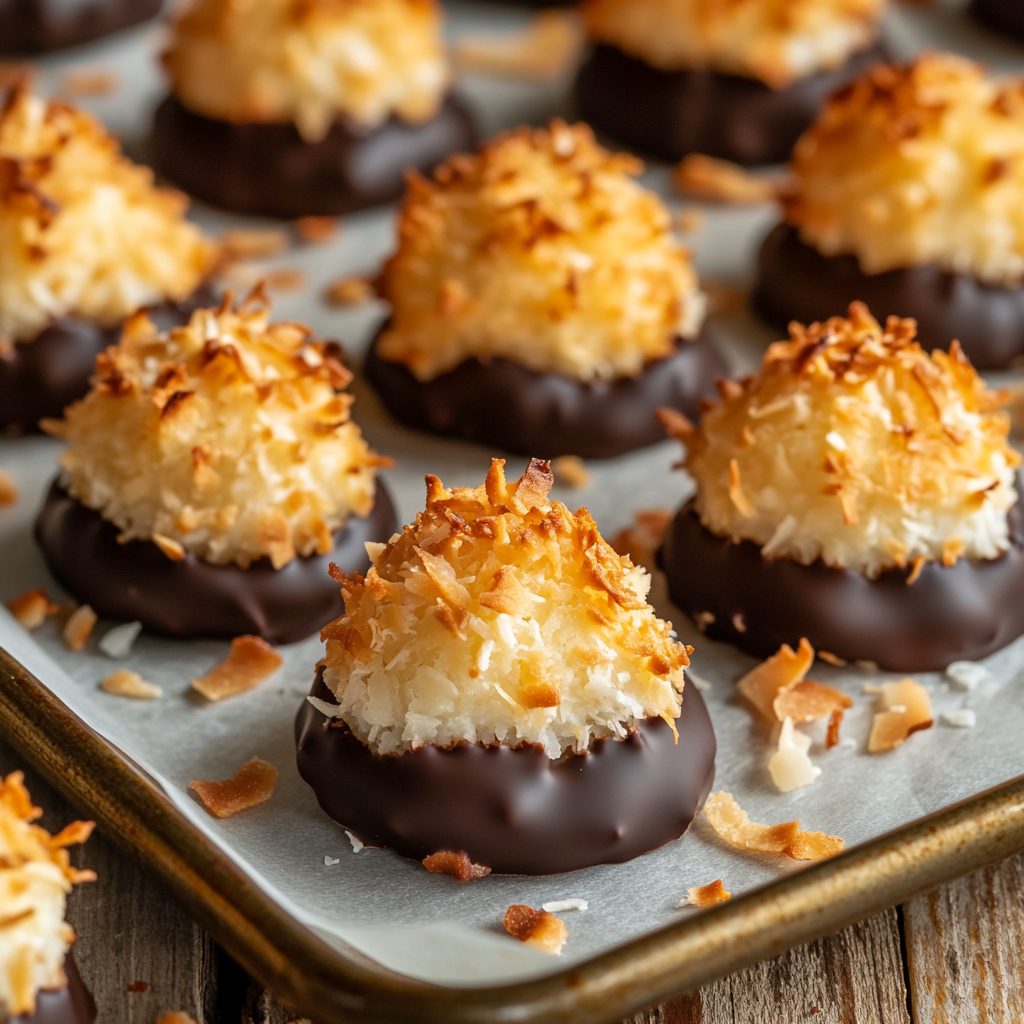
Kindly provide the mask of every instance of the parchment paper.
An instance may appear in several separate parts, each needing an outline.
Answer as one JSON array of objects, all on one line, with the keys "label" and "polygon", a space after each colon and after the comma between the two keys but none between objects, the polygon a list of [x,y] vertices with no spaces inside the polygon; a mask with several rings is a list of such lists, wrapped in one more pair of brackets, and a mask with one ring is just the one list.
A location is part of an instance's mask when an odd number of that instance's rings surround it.
[{"label": "parchment paper", "polygon": [[[292,720],[309,687],[321,647],[316,638],[283,649],[285,668],[253,692],[212,706],[189,694],[189,682],[225,656],[226,643],[167,641],[143,634],[127,659],[112,661],[95,644],[112,623],[100,622],[85,652],[66,650],[52,622],[29,635],[0,607],[0,643],[81,717],[152,774],[182,811],[292,914],[344,949],[347,943],[395,971],[446,985],[468,986],[540,976],[643,935],[695,911],[675,906],[688,888],[720,878],[737,895],[800,868],[782,857],[742,855],[719,842],[701,817],[682,840],[633,862],[540,879],[491,877],[463,886],[383,851],[354,852],[344,832],[324,815],[294,768]],[[701,637],[665,596],[662,580],[655,579],[654,604],[696,648],[691,679],[702,682],[719,741],[716,788],[731,790],[753,819],[775,823],[798,816],[806,827],[840,835],[850,847],[1024,772],[1024,644],[1019,642],[988,660],[994,681],[969,695],[952,691],[939,675],[922,676],[937,714],[967,706],[977,713],[976,729],[954,729],[938,724],[890,754],[870,756],[864,752],[873,703],[862,687],[894,677],[815,664],[813,676],[845,690],[857,702],[843,725],[844,744],[826,753],[822,726],[813,727],[812,759],[823,771],[817,783],[784,796],[775,791],[765,765],[775,745],[733,697],[733,683],[755,660]],[[328,245],[297,248],[265,266],[303,269],[308,279],[303,291],[278,296],[277,315],[304,320],[359,353],[384,313],[379,305],[338,312],[319,301],[324,284],[344,274],[373,272],[392,247],[393,214],[387,210],[347,218],[340,238]],[[161,36],[151,26],[43,63],[43,87],[52,90],[68,70],[116,70],[122,85],[116,94],[87,102],[122,136],[129,151],[144,158],[146,125],[163,88],[153,61]],[[375,448],[398,459],[397,468],[384,474],[404,522],[423,506],[423,473],[437,472],[447,484],[474,485],[482,481],[491,453],[482,448],[415,435],[389,422],[369,389],[357,382],[355,414]],[[16,505],[0,511],[0,601],[40,584],[63,598],[31,540],[31,523],[54,469],[60,446],[47,438],[0,441],[0,467],[14,474],[22,494]],[[555,495],[572,507],[586,503],[609,538],[641,508],[674,507],[689,493],[686,477],[669,469],[679,453],[669,442],[635,455],[591,465],[592,482],[579,490],[557,489]],[[890,18],[886,34],[894,53],[907,54],[922,46],[957,48],[1002,69],[1024,70],[1024,49],[1002,44],[970,25],[954,4],[928,9],[898,8]],[[699,270],[708,279],[740,286],[748,280],[757,243],[777,215],[770,209],[709,209],[706,228],[693,242]],[[524,120],[541,121],[566,109],[567,81],[541,85],[468,75],[462,85],[488,133]],[[282,770],[272,801],[224,822],[211,819],[187,793],[189,780],[228,778],[254,754],[270,760]],[[570,934],[562,959],[548,958],[504,935],[500,921],[510,902],[533,904],[572,897],[588,899],[589,911],[563,914]],[[751,367],[773,335],[744,311],[716,318],[711,326],[736,369]],[[97,682],[122,664],[165,688],[163,700],[141,703],[102,693]],[[449,31],[508,28],[526,20],[522,11],[452,3]],[[192,215],[210,230],[259,222],[196,208]],[[645,180],[666,194],[667,168],[651,167]]]}]

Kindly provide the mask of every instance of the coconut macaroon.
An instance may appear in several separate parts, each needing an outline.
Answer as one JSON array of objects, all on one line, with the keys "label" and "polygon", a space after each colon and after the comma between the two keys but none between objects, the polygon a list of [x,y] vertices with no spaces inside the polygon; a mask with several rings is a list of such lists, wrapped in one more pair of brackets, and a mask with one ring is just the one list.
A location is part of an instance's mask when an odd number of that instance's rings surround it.
[{"label": "coconut macaroon", "polygon": [[33,805],[20,771],[0,780],[0,904],[3,908],[4,925],[0,932],[0,1017],[30,1018],[36,1012],[39,993],[66,988],[65,961],[76,934],[64,920],[66,897],[74,884],[94,880],[94,873],[72,868],[66,847],[86,840],[93,824],[77,821],[55,836],[33,823],[43,812]]},{"label": "coconut macaroon", "polygon": [[[771,345],[758,374],[723,388],[722,399],[706,410],[697,430],[673,417],[665,420],[687,447],[685,466],[697,483],[697,495],[684,516],[687,531],[696,519],[707,545],[755,549],[762,564],[791,562],[828,577],[830,569],[846,571],[881,585],[898,579],[897,593],[921,602],[928,587],[921,574],[961,566],[961,573],[999,561],[1004,569],[1016,561],[1015,479],[1021,456],[1008,444],[1009,418],[1000,408],[1007,395],[989,390],[957,346],[928,355],[915,340],[915,322],[891,317],[883,329],[862,304],[852,304],[848,316],[809,326],[791,325],[789,340]],[[678,543],[674,596],[686,594],[694,575],[686,545]],[[813,645],[844,658],[849,654],[804,632]],[[758,612],[736,608],[745,618],[736,631],[752,628]],[[720,618],[720,609],[707,607],[711,621]]]},{"label": "coconut macaroon", "polygon": [[757,302],[772,320],[816,318],[825,309],[859,298],[868,301],[877,312],[916,316],[927,344],[945,346],[957,336],[974,362],[983,368],[1004,365],[1024,347],[1024,80],[994,80],[970,60],[950,54],[928,53],[907,65],[880,65],[831,98],[818,119],[796,145],[791,166],[792,178],[784,203],[785,222],[769,237],[762,257]]},{"label": "coconut macaroon", "polygon": [[[634,795],[633,786],[661,793],[663,771],[667,800],[684,803],[662,808],[661,825],[645,818],[642,840],[632,833],[628,811],[619,823],[631,857],[677,837],[690,821],[710,775],[714,743],[700,698],[683,685],[689,653],[646,601],[651,577],[605,543],[586,508],[574,513],[547,495],[554,481],[549,464],[534,459],[517,482],[506,481],[503,460],[493,460],[483,486],[447,489],[436,477],[427,476],[426,509],[404,531],[373,551],[373,564],[365,577],[336,573],[345,596],[345,613],[321,632],[327,651],[311,706],[300,713],[300,768],[328,811],[366,843],[390,845],[419,858],[445,850],[468,853],[473,863],[500,870],[526,871],[514,846],[539,842],[556,847],[552,834],[575,829],[586,816],[620,812],[584,787],[614,785],[602,777],[633,749],[637,758],[622,763],[620,788],[606,797],[613,804]],[[392,791],[399,771],[430,776],[412,791],[428,806],[443,804],[418,827],[397,805],[408,798]],[[604,829],[586,839],[602,848],[546,853],[548,871],[563,856],[592,863],[606,859]],[[564,798],[596,802],[572,821],[547,820],[545,807]],[[340,795],[324,770],[353,758],[366,762]],[[506,816],[495,837],[486,830],[504,798],[531,807],[530,814]],[[314,736],[313,723],[326,715],[345,727],[333,740]],[[576,754],[594,759],[589,781],[572,784]],[[455,808],[478,799],[491,803],[479,816]],[[521,830],[506,853],[494,853],[509,828]],[[666,761],[655,767],[644,760],[657,747]],[[512,787],[540,788],[535,801]],[[641,816],[654,813],[644,797],[638,797]],[[464,778],[465,786],[446,780],[448,771]],[[650,839],[652,826],[660,840],[635,849]]]},{"label": "coconut macaroon", "polygon": [[[119,345],[100,356],[91,393],[68,408],[64,420],[45,423],[48,431],[70,443],[62,457],[57,492],[102,517],[124,550],[137,540],[160,550],[165,561],[182,562],[189,556],[210,566],[234,566],[245,571],[262,558],[279,571],[297,559],[334,554],[339,529],[374,510],[377,468],[388,462],[372,453],[350,415],[352,396],[342,392],[352,378],[334,344],[317,341],[303,324],[270,322],[270,304],[258,292],[236,308],[228,297],[219,308],[196,311],[187,325],[159,333],[143,314],[130,321]],[[59,573],[71,570],[56,556]]]},{"label": "coconut macaroon", "polygon": [[[488,390],[539,387],[544,374],[573,381],[580,406],[598,400],[593,383],[628,379],[636,381],[695,342],[704,321],[705,303],[688,250],[672,236],[670,212],[659,197],[635,181],[643,165],[628,154],[612,154],[597,144],[589,127],[554,121],[545,129],[520,128],[498,137],[473,156],[454,156],[429,179],[412,175],[400,215],[397,251],[385,265],[379,292],[391,305],[392,317],[375,342],[367,371],[395,415],[424,428],[495,440],[493,422],[503,417],[500,393],[479,404],[485,423],[474,422],[476,411],[442,409],[448,425],[433,420],[404,394],[410,386],[421,395],[436,392],[471,363],[477,376],[490,366],[490,377],[502,376]],[[534,444],[552,446],[550,422],[524,448],[535,450]],[[387,375],[389,363],[408,371],[399,381]],[[480,394],[480,380],[458,388],[467,395]],[[508,363],[516,364],[519,379],[509,381]],[[524,452],[523,442],[509,449]]]}]

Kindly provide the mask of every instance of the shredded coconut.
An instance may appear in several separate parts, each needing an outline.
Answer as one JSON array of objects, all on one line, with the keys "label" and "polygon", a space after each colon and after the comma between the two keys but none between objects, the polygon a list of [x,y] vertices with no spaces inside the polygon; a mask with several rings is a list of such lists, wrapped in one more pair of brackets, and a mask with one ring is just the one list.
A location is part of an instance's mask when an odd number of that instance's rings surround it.
[{"label": "shredded coconut", "polygon": [[947,666],[945,674],[951,685],[954,689],[964,691],[975,690],[979,685],[987,683],[994,679],[993,674],[984,666],[979,663],[967,661],[956,661]]},{"label": "shredded coconut", "polygon": [[974,728],[976,725],[976,714],[974,710],[968,709],[957,709],[950,711],[944,712],[940,714],[940,721],[945,725],[956,728]]},{"label": "shredded coconut", "polygon": [[583,899],[566,899],[566,900],[546,902],[542,906],[542,910],[552,913],[558,913],[568,911],[578,911],[583,912],[589,909],[589,904],[587,900]]},{"label": "shredded coconut", "polygon": [[673,239],[670,214],[661,199],[632,180],[643,169],[636,158],[603,150],[588,127],[555,121],[546,129],[518,129],[499,137],[474,156],[455,156],[429,180],[413,175],[400,217],[398,251],[386,265],[380,290],[392,306],[392,322],[378,343],[381,357],[404,363],[421,380],[431,379],[470,358],[508,358],[537,371],[561,373],[587,380],[637,375],[648,362],[671,354],[679,338],[695,337],[703,321],[705,304],[688,251]]},{"label": "shredded coconut", "polygon": [[142,623],[138,621],[117,625],[109,630],[99,642],[98,646],[101,651],[109,657],[119,659],[126,657],[130,652],[142,628]]}]

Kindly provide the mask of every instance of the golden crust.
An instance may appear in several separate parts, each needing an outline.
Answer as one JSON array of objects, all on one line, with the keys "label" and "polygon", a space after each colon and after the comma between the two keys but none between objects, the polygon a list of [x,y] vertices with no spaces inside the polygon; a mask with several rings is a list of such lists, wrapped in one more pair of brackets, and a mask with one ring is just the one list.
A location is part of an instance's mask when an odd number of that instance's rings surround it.
[{"label": "golden crust", "polygon": [[346,613],[325,628],[327,682],[339,701],[339,709],[326,708],[378,752],[386,753],[432,743],[443,746],[456,742],[541,743],[552,758],[569,748],[584,749],[595,736],[623,736],[635,720],[658,715],[671,722],[678,715],[689,650],[671,638],[671,625],[657,618],[646,597],[651,577],[609,548],[585,507],[574,514],[547,496],[553,480],[548,464],[534,460],[518,482],[506,483],[502,460],[494,460],[483,486],[447,490],[436,477],[428,477],[426,510],[387,545],[371,553],[375,561],[365,578],[338,575],[346,602]]},{"label": "golden crust", "polygon": [[324,138],[333,122],[345,117],[371,129],[393,114],[409,122],[425,121],[436,114],[451,79],[441,34],[442,12],[435,0],[194,0],[175,25],[173,40],[163,59],[175,94],[188,107],[207,116],[233,122],[294,122],[303,137],[312,142]]},{"label": "golden crust", "polygon": [[558,372],[588,380],[637,375],[647,362],[670,354],[679,337],[697,334],[705,308],[688,251],[672,238],[670,215],[660,198],[632,180],[643,168],[635,158],[602,149],[587,126],[554,121],[547,129],[522,128],[500,136],[475,155],[453,157],[429,180],[411,176],[399,223],[399,248],[384,269],[380,292],[392,305],[392,322],[379,341],[381,357],[404,363],[420,380],[429,380],[469,358],[506,357],[541,372]]},{"label": "golden crust", "polygon": [[74,497],[118,526],[124,539],[154,540],[171,559],[190,552],[215,564],[236,563],[244,567],[266,555],[277,569],[298,555],[331,552],[334,532],[351,516],[365,516],[373,507],[376,468],[387,462],[372,454],[350,416],[351,396],[342,392],[351,379],[334,344],[312,340],[309,328],[296,323],[270,323],[270,304],[258,293],[235,309],[229,296],[219,309],[198,310],[187,325],[160,335],[142,314],[128,323],[120,344],[99,357],[91,392],[66,410],[65,420],[47,423],[47,430],[71,442],[61,459],[62,481]]},{"label": "golden crust", "polygon": [[154,188],[152,172],[125,159],[113,137],[92,117],[68,105],[45,101],[18,87],[0,112],[0,343],[30,340],[54,318],[70,314],[110,327],[145,305],[189,296],[213,267],[214,247],[184,218],[188,200],[176,191]]},{"label": "golden crust", "polygon": [[699,431],[680,424],[676,431],[687,446],[685,465],[698,483],[697,509],[705,526],[720,535],[753,540],[769,556],[789,557],[806,564],[818,559],[874,576],[885,567],[910,565],[917,559],[995,558],[1009,545],[1007,512],[1016,500],[1014,481],[1020,457],[1008,444],[1009,417],[1000,410],[1006,394],[989,391],[954,342],[949,353],[926,354],[915,340],[915,322],[891,317],[883,330],[862,304],[854,303],[847,319],[837,317],[809,328],[792,324],[789,340],[771,345],[760,372],[724,390],[723,398],[704,413]]},{"label": "golden crust", "polygon": [[663,70],[709,67],[719,71],[759,79],[774,88],[784,88],[799,78],[840,65],[854,52],[867,46],[876,36],[885,0],[585,0],[581,9],[592,37],[621,49]]},{"label": "golden crust", "polygon": [[948,270],[972,274],[984,281],[1017,285],[1024,277],[1024,79],[997,82],[986,77],[983,68],[959,56],[931,53],[907,65],[879,65],[833,97],[794,149],[792,188],[785,202],[787,221],[799,227],[802,238],[826,255],[854,253],[867,274],[903,267],[935,263]]}]

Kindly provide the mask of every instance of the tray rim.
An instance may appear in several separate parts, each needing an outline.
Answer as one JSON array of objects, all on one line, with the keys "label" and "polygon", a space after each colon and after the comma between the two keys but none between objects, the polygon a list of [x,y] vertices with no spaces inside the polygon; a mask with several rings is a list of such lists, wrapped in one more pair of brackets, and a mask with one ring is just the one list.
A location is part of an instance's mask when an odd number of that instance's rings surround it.
[{"label": "tray rim", "polygon": [[293,1009],[326,1024],[480,1024],[503,1021],[533,1024],[616,1021],[736,970],[832,932],[1024,848],[1024,775],[791,875],[554,974],[524,982],[476,988],[441,987],[395,974],[363,957],[339,952],[277,905],[226,854],[189,822],[148,775],[70,710],[45,685],[0,646],[0,733],[61,792],[96,821],[103,832],[168,887],[180,904],[255,977]]}]

